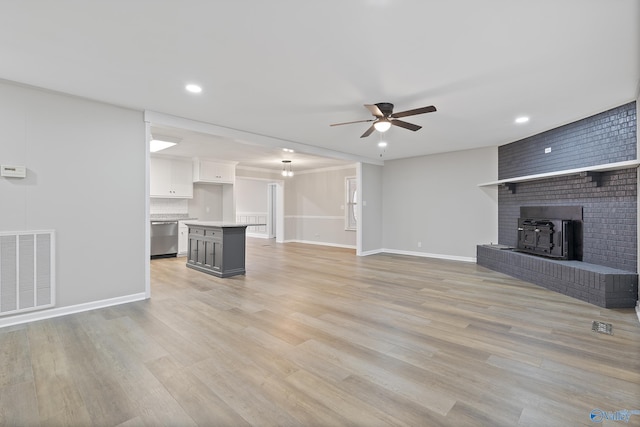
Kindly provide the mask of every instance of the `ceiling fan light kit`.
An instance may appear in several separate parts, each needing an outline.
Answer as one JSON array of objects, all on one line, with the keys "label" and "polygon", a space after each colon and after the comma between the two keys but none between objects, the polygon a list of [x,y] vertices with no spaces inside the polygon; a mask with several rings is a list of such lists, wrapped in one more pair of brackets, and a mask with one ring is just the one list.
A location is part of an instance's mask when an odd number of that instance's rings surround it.
[{"label": "ceiling fan light kit", "polygon": [[379,132],[383,133],[390,129],[391,125],[390,121],[384,118],[377,121],[373,124],[374,128]]},{"label": "ceiling fan light kit", "polygon": [[366,104],[364,105],[376,119],[372,119],[332,124],[329,126],[336,126],[348,124],[370,122],[374,122],[361,136],[361,138],[368,137],[375,130],[382,132],[386,132],[392,126],[398,126],[413,131],[421,130],[421,126],[399,120],[399,118],[438,111],[435,106],[430,106],[393,113],[394,104],[386,102],[382,102],[375,104]]}]

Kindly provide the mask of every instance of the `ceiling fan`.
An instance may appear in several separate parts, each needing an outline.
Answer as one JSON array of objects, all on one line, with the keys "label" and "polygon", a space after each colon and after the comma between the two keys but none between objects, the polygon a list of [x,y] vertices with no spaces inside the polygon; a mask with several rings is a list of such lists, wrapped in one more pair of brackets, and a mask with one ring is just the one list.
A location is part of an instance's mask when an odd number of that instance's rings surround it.
[{"label": "ceiling fan", "polygon": [[331,124],[330,126],[336,126],[356,123],[369,122],[374,122],[361,136],[361,138],[367,137],[375,130],[381,132],[385,132],[393,125],[414,131],[421,129],[421,126],[406,122],[398,119],[398,118],[433,112],[437,111],[435,106],[430,106],[394,113],[393,112],[394,105],[391,103],[384,102],[373,104],[365,104],[364,106],[371,112],[375,119],[362,120],[342,123]]}]

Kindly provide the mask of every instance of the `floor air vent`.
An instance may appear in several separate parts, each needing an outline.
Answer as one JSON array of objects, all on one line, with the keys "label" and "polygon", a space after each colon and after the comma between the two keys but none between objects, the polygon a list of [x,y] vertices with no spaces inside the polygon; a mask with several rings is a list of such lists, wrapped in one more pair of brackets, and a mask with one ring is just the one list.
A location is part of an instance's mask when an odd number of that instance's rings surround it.
[{"label": "floor air vent", "polygon": [[31,311],[54,306],[55,302],[54,245],[54,231],[34,231],[30,232],[0,232],[0,316]]},{"label": "floor air vent", "polygon": [[612,328],[612,324],[598,321],[593,321],[592,324],[592,331],[606,334],[613,335]]}]

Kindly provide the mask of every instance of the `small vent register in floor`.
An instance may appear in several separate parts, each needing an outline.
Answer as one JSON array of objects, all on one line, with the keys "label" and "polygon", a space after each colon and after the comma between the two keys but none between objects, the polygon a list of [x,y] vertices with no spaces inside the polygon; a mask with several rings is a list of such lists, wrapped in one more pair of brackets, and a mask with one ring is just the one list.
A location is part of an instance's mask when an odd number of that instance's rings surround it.
[{"label": "small vent register in floor", "polygon": [[592,324],[592,331],[605,334],[612,335],[613,335],[612,328],[612,324],[598,321],[593,321]]}]

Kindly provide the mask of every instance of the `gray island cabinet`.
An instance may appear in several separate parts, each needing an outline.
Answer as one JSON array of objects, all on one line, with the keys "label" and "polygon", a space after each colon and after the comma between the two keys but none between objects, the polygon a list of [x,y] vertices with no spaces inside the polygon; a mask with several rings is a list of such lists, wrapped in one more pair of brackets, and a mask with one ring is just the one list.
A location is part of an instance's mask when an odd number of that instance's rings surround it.
[{"label": "gray island cabinet", "polygon": [[185,222],[189,229],[188,238],[188,246],[187,267],[222,278],[245,274],[245,235],[247,225],[208,221]]}]

